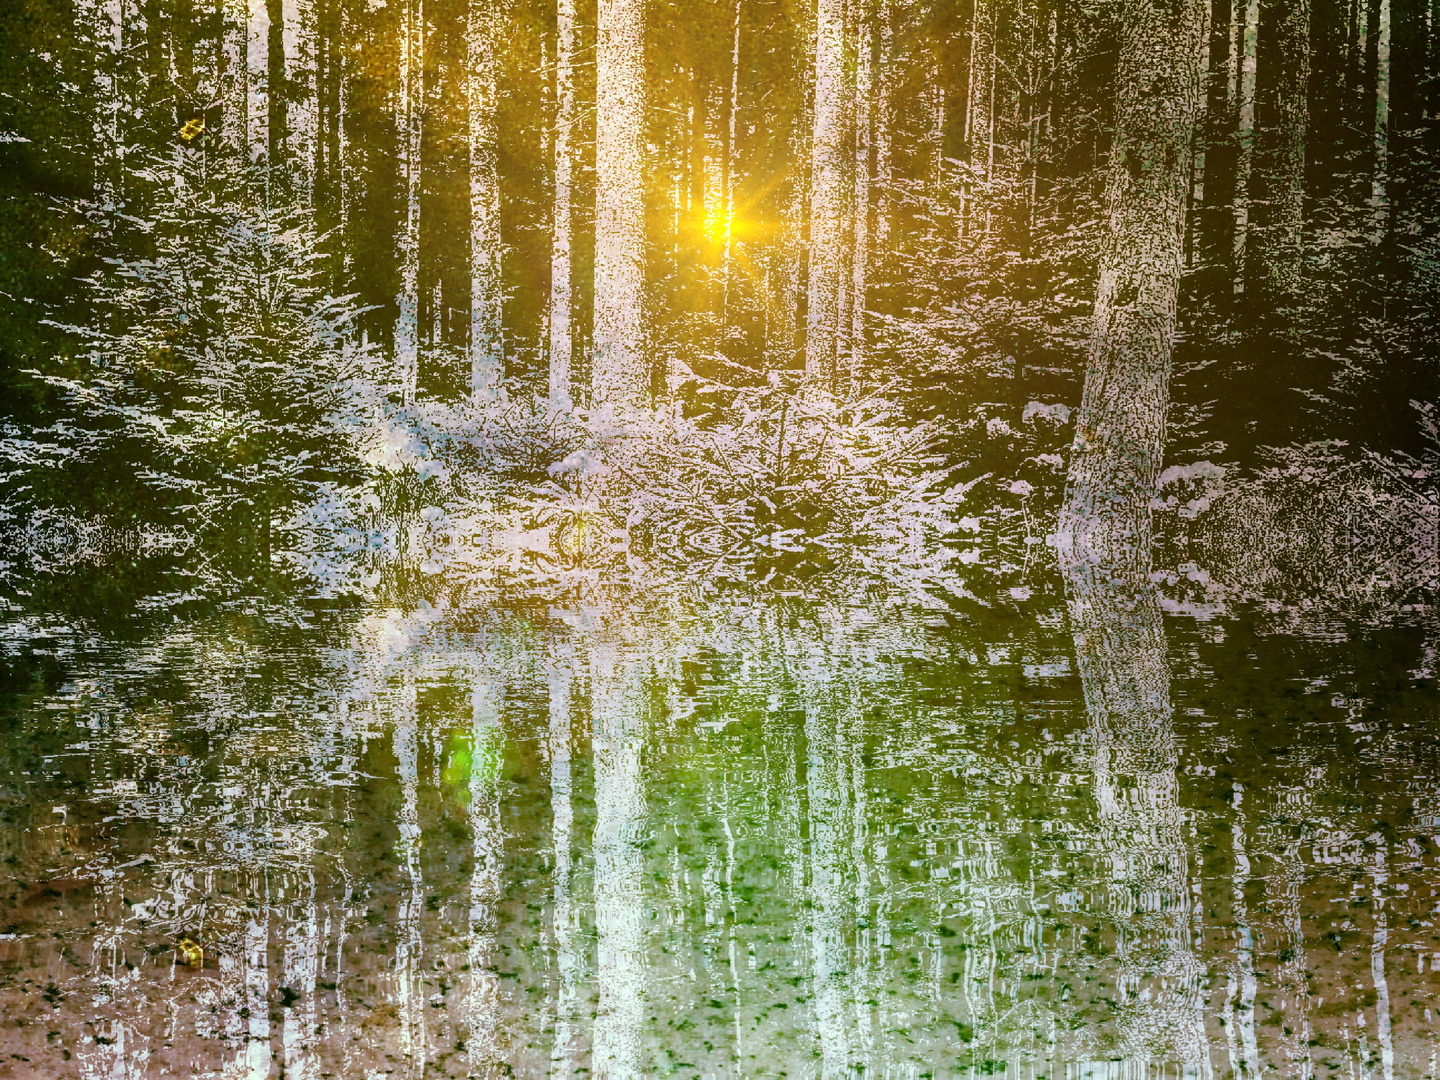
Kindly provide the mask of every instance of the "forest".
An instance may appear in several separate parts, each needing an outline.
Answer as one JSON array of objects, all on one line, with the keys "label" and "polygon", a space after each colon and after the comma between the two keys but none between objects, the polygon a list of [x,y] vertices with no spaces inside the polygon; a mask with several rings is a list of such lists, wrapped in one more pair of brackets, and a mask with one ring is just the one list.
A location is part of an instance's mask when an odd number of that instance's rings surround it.
[{"label": "forest", "polygon": [[1440,948],[1440,599],[1440,0],[12,0],[0,21],[0,1078],[246,1080],[691,1077],[1389,1080],[1437,1076]]},{"label": "forest", "polygon": [[1273,588],[1326,549],[1365,564],[1352,578],[1433,580],[1435,522],[1436,103],[1440,34],[1421,0],[1238,0],[1233,4],[988,0],[606,0],[217,2],[31,0],[6,24],[2,96],[4,509],[24,548],[43,551],[126,529],[141,547],[205,548],[226,589],[279,571],[359,580],[380,563],[527,574],[531,580],[667,566],[710,580],[825,577],[855,569],[930,589],[969,559],[1003,579],[1095,521],[1149,553],[1151,527],[1235,564],[1233,590]]}]

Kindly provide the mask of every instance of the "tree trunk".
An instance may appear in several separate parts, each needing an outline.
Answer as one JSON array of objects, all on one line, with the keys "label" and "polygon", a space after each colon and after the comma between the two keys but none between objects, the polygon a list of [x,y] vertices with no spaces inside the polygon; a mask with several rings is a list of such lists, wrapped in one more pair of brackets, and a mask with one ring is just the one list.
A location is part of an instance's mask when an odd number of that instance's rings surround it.
[{"label": "tree trunk", "polygon": [[870,240],[871,186],[871,157],[877,112],[875,71],[873,57],[876,16],[875,0],[858,0],[858,17],[856,22],[857,61],[856,68],[853,245],[849,347],[849,377],[851,387],[863,376],[866,364],[866,316],[868,292],[868,261]]},{"label": "tree trunk", "polygon": [[549,397],[555,408],[567,407],[571,402],[571,365],[573,348],[571,325],[572,283],[572,141],[576,115],[573,67],[575,44],[575,0],[557,0],[556,90],[557,108],[554,154],[555,177],[551,266],[549,370]]},{"label": "tree trunk", "polygon": [[[1156,1058],[1194,1066],[1209,1060],[1203,1015],[1194,1007],[1191,990],[1202,978],[1203,967],[1189,943],[1193,914],[1185,812],[1178,806],[1177,755],[1165,639],[1158,592],[1147,573],[1125,560],[1118,564],[1091,562],[1068,564],[1065,573],[1071,623],[1095,760],[1094,772],[1100,865],[1109,867],[1109,896],[1117,900],[1110,916],[1125,929],[1127,944],[1116,959],[1123,984],[1136,989],[1133,1010],[1116,1021],[1117,1050],[1126,1057],[1152,1053]],[[1150,896],[1159,900],[1144,920],[1136,919],[1133,897]]]},{"label": "tree trunk", "polygon": [[645,840],[648,810],[642,771],[641,749],[646,735],[645,690],[636,661],[612,654],[608,658],[597,650],[592,656],[590,673],[595,821],[592,846],[596,949],[596,1004],[592,1041],[592,1067],[596,1077],[621,1079],[647,1075],[642,1034],[649,1001],[645,916]]},{"label": "tree trunk", "polygon": [[1182,271],[1186,199],[1194,124],[1199,101],[1208,10],[1205,0],[1159,5],[1153,0],[1126,0],[1123,6],[1114,139],[1106,193],[1108,233],[1100,258],[1093,332],[1066,493],[1057,535],[1067,560],[1103,556],[1148,560],[1151,530],[1150,501],[1154,497],[1165,444],[1165,426],[1179,285]]},{"label": "tree trunk", "polygon": [[832,395],[840,393],[839,364],[841,352],[843,279],[847,265],[852,230],[846,190],[854,164],[848,150],[853,119],[853,87],[847,84],[845,65],[845,0],[819,0],[815,33],[816,53],[810,204],[809,295],[806,346],[806,382],[811,390]]},{"label": "tree trunk", "polygon": [[597,175],[594,334],[592,403],[630,410],[644,406],[650,398],[650,382],[644,356],[645,221],[644,178],[645,0],[600,0],[598,10],[596,171]]},{"label": "tree trunk", "polygon": [[265,0],[265,98],[266,106],[265,129],[265,154],[271,176],[284,182],[285,152],[285,0]]},{"label": "tree trunk", "polygon": [[402,398],[407,404],[414,401],[418,380],[418,294],[421,155],[423,85],[423,0],[409,0],[402,17],[402,39],[400,57],[399,123],[397,133],[406,193],[405,217],[398,245],[401,265],[401,287],[397,297],[397,318],[394,335],[395,361]]},{"label": "tree trunk", "polygon": [[1260,81],[1257,86],[1257,138],[1255,168],[1252,178],[1253,205],[1255,210],[1253,261],[1246,271],[1253,290],[1267,303],[1291,304],[1299,297],[1302,281],[1302,238],[1307,120],[1307,97],[1310,68],[1310,0],[1267,0],[1261,12]]},{"label": "tree trunk", "polygon": [[501,271],[501,236],[496,105],[497,93],[494,8],[484,0],[471,0],[468,30],[469,175],[471,308],[470,317],[470,394],[476,402],[496,394],[503,376],[503,285]]},{"label": "tree trunk", "polygon": [[723,195],[722,213],[723,249],[720,321],[722,329],[728,324],[732,278],[733,232],[735,208],[736,158],[742,4],[740,0],[734,0],[729,84],[726,89],[724,134],[725,144],[722,156],[722,172],[721,179]]},{"label": "tree trunk", "polygon": [[1237,115],[1233,250],[1232,262],[1234,273],[1232,288],[1235,293],[1243,293],[1246,277],[1245,269],[1250,226],[1250,184],[1253,165],[1253,150],[1255,123],[1255,103],[1259,0],[1237,0],[1236,81]]}]

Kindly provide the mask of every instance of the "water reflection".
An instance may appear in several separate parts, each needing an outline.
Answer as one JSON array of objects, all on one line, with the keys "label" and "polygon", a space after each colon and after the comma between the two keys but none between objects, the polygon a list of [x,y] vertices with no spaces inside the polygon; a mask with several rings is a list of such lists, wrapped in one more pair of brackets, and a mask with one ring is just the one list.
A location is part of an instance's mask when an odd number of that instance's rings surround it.
[{"label": "water reflection", "polygon": [[[769,599],[598,620],[581,611],[507,614],[464,607],[313,613],[303,626],[235,616],[189,627],[170,622],[129,641],[45,636],[62,676],[8,697],[0,753],[4,875],[0,987],[7,1074],[86,1077],[563,1076],[819,1076],[1425,1075],[1434,1052],[1435,840],[1440,823],[1426,626],[1266,634],[1257,622],[1167,620],[1149,579],[1097,573],[1069,579],[1069,612],[1040,595],[1024,619],[998,611],[956,615]],[[42,641],[42,627],[13,617],[9,640]],[[191,967],[175,946],[187,934],[203,945],[204,961]]]},{"label": "water reflection", "polygon": [[1130,1060],[1184,1063],[1207,1076],[1211,1068],[1203,1012],[1206,973],[1192,950],[1194,912],[1184,814],[1180,802],[1169,664],[1158,591],[1143,567],[1092,561],[1067,564],[1070,616],[1094,756],[1095,802],[1098,814],[1097,852],[1106,867],[1106,909],[1113,921],[1115,1029],[1113,1046],[1102,1047]]}]

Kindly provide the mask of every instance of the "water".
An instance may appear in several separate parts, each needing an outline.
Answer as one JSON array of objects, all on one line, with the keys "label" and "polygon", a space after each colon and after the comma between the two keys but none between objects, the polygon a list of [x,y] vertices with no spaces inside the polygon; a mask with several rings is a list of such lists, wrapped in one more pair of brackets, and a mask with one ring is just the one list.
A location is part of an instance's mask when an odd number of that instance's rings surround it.
[{"label": "water", "polygon": [[[837,1077],[1435,1076],[1440,790],[1436,765],[1436,624],[1424,610],[1361,624],[1318,609],[1236,611],[1206,619],[1103,601],[1070,618],[1056,589],[962,612],[753,596],[607,612],[563,605],[518,610],[429,602],[140,619],[117,631],[12,610],[4,624],[9,687],[0,734],[0,1076],[322,1078],[513,1076]],[[193,967],[180,952],[185,937],[204,953]]]}]

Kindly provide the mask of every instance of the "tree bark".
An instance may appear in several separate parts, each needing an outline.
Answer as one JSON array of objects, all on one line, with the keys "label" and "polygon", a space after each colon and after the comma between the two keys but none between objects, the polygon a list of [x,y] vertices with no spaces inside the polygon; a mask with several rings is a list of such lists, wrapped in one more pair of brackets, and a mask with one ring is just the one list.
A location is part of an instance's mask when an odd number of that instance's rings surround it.
[{"label": "tree bark", "polygon": [[842,301],[851,227],[846,187],[854,165],[848,149],[853,112],[853,87],[848,85],[845,68],[845,0],[819,0],[815,33],[816,49],[810,204],[809,291],[806,346],[806,383],[812,391],[833,395],[841,392],[839,383],[842,328]]},{"label": "tree bark", "polygon": [[857,60],[856,67],[853,244],[849,346],[849,380],[853,387],[862,376],[866,365],[868,277],[871,201],[871,156],[877,117],[876,83],[873,56],[876,19],[875,0],[858,0],[858,16],[856,20]]},{"label": "tree bark", "polygon": [[1123,4],[1115,134],[1106,192],[1108,232],[1100,258],[1093,332],[1066,493],[1057,535],[1066,560],[1104,556],[1148,561],[1153,499],[1163,455],[1178,294],[1183,264],[1185,213],[1195,119],[1199,102],[1208,11],[1205,0],[1160,4],[1152,0],[1128,0]]},{"label": "tree bark", "polygon": [[1260,75],[1264,77],[1257,87],[1257,145],[1252,187],[1255,216],[1253,262],[1247,269],[1253,288],[1265,302],[1288,305],[1299,297],[1302,281],[1302,238],[1307,120],[1307,98],[1310,69],[1310,0],[1267,0],[1261,10]]},{"label": "tree bark", "polygon": [[497,94],[494,9],[486,0],[471,0],[468,31],[469,180],[471,309],[470,314],[470,390],[473,401],[485,400],[497,391],[503,376],[503,285],[501,271],[501,233],[498,165]]},{"label": "tree bark", "polygon": [[409,0],[402,16],[402,46],[400,52],[400,114],[397,133],[406,193],[405,214],[398,246],[401,265],[401,287],[397,297],[397,317],[394,335],[395,362],[402,398],[407,404],[414,401],[418,380],[419,251],[420,183],[423,86],[423,0]]},{"label": "tree bark", "polygon": [[593,405],[636,409],[648,403],[650,384],[644,356],[643,308],[645,279],[644,140],[644,56],[645,0],[600,0],[598,12],[596,170],[597,175],[593,385]]},{"label": "tree bark", "polygon": [[[1194,1066],[1209,1060],[1203,1015],[1194,1007],[1191,990],[1203,977],[1203,966],[1191,949],[1189,929],[1193,915],[1185,814],[1178,805],[1177,754],[1166,645],[1158,592],[1147,573],[1124,561],[1069,563],[1065,573],[1070,618],[1095,757],[1095,797],[1099,862],[1110,870],[1111,915],[1126,943],[1115,959],[1124,984],[1145,990],[1135,996],[1134,1008],[1116,1022],[1117,1049],[1127,1057],[1149,1055]],[[1139,919],[1134,897],[1157,896],[1160,902]]]},{"label": "tree bark", "polygon": [[572,334],[571,330],[572,278],[572,139],[576,116],[573,65],[575,46],[575,0],[557,0],[556,92],[557,108],[554,154],[555,184],[554,195],[551,267],[549,370],[549,396],[554,407],[567,407],[571,401]]}]

